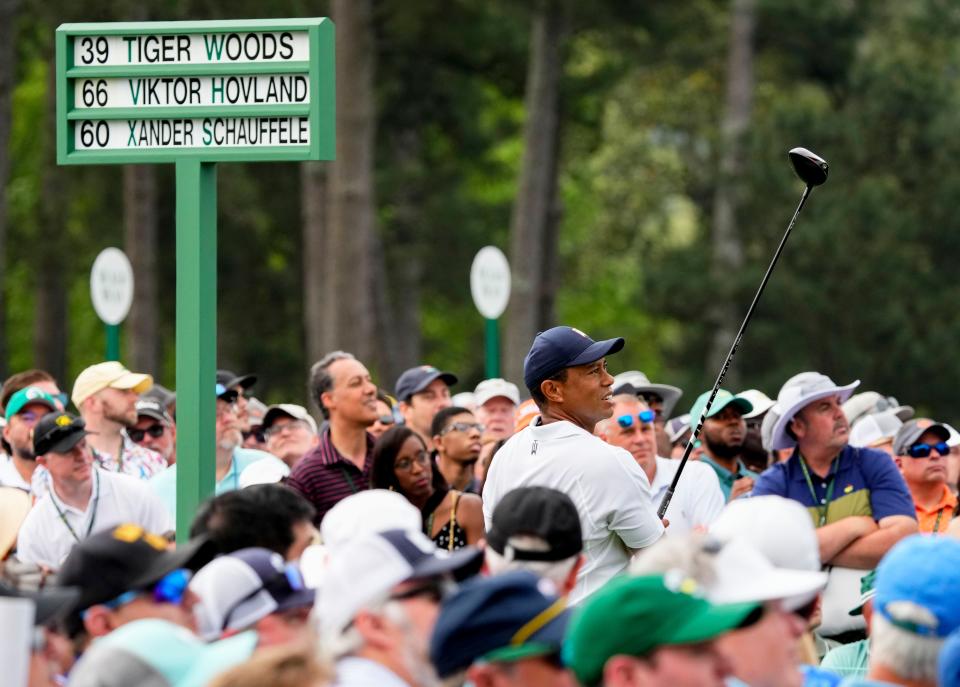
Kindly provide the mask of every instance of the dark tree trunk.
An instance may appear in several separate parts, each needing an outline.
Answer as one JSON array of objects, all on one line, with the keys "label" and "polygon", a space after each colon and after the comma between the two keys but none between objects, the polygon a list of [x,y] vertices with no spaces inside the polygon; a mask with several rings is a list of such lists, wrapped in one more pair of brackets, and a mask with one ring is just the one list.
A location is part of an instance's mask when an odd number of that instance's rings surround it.
[{"label": "dark tree trunk", "polygon": [[[16,20],[21,0],[0,0],[0,280],[7,270],[7,207],[6,190],[10,172],[10,154],[9,147],[12,119],[12,94],[14,86],[16,51]],[[4,285],[0,282],[0,380],[5,379],[11,371],[9,367],[9,351],[7,333],[7,321],[6,295]]]},{"label": "dark tree trunk", "polygon": [[126,165],[123,170],[124,212],[124,233],[125,251],[131,261],[134,277],[134,297],[129,316],[124,324],[127,363],[132,369],[149,371],[155,374],[159,373],[160,353],[159,346],[157,276],[158,226],[156,169],[154,165]]},{"label": "dark tree trunk", "polygon": [[324,331],[329,319],[331,286],[327,283],[330,275],[326,265],[327,253],[326,213],[327,175],[327,163],[308,162],[301,165],[300,171],[303,238],[303,271],[305,348],[308,366],[319,359],[325,352]]}]

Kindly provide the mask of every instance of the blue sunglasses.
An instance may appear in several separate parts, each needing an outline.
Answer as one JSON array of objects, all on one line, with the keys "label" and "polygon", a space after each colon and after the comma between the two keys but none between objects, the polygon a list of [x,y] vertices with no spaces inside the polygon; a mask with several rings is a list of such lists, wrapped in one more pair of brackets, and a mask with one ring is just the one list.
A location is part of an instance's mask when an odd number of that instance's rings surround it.
[{"label": "blue sunglasses", "polygon": [[913,458],[928,458],[932,450],[936,450],[940,456],[947,456],[950,452],[950,448],[948,444],[944,442],[941,442],[931,445],[924,443],[918,443],[909,447],[907,451],[908,455]]},{"label": "blue sunglasses", "polygon": [[[157,603],[166,603],[178,606],[183,601],[192,573],[185,569],[177,569],[167,574],[154,584],[153,588],[147,591],[152,595],[153,601]],[[135,600],[143,591],[128,591],[102,604],[113,611]],[[85,618],[87,610],[80,615]]]},{"label": "blue sunglasses", "polygon": [[635,417],[643,424],[652,423],[655,417],[655,412],[651,410],[643,410],[637,416],[629,415],[618,416],[616,420],[619,426],[624,429],[627,429],[633,426]]}]

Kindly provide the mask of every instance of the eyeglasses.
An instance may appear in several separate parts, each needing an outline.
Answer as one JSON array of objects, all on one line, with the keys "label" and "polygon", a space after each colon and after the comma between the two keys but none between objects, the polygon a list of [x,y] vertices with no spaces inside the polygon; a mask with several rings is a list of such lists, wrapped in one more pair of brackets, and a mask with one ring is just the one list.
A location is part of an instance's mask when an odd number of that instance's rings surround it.
[{"label": "eyeglasses", "polygon": [[918,443],[911,446],[907,449],[908,455],[913,458],[925,458],[929,457],[932,450],[936,450],[940,456],[947,456],[950,452],[950,446],[945,442],[941,442],[931,445],[924,443]]},{"label": "eyeglasses", "polygon": [[465,432],[475,429],[482,434],[485,429],[485,425],[479,423],[459,422],[455,422],[442,430],[439,435],[442,436],[452,431]]},{"label": "eyeglasses", "polygon": [[286,429],[288,429],[292,431],[299,428],[308,428],[307,422],[300,420],[294,420],[294,421],[271,425],[271,426],[263,431],[264,437],[268,439],[280,433]]},{"label": "eyeglasses", "polygon": [[282,571],[278,571],[275,576],[267,580],[263,584],[235,603],[224,616],[221,630],[226,630],[229,625],[232,615],[245,603],[264,591],[276,599],[288,597],[307,588],[299,567],[294,563],[285,563]]},{"label": "eyeglasses", "polygon": [[425,466],[429,464],[429,457],[426,451],[421,450],[412,458],[404,458],[396,462],[394,465],[395,470],[405,471],[409,471],[412,467],[414,463]]},{"label": "eyeglasses", "polygon": [[377,418],[377,421],[384,425],[391,425],[395,423],[395,419],[393,415],[382,415]]},{"label": "eyeglasses", "polygon": [[127,435],[134,443],[139,443],[148,435],[153,438],[159,438],[164,434],[166,427],[160,424],[154,424],[146,428],[140,429],[127,429]]},{"label": "eyeglasses", "polygon": [[[186,569],[177,569],[167,574],[155,583],[150,593],[155,603],[165,603],[175,605],[181,604],[185,595],[192,573]],[[115,610],[135,600],[143,591],[130,590],[110,600],[99,605]],[[87,612],[86,610],[80,615],[85,616]]]},{"label": "eyeglasses", "polygon": [[655,412],[652,410],[644,410],[635,416],[627,414],[627,415],[618,416],[616,420],[619,426],[624,429],[628,429],[634,425],[634,418],[636,417],[640,423],[645,424],[651,423],[655,418]]}]

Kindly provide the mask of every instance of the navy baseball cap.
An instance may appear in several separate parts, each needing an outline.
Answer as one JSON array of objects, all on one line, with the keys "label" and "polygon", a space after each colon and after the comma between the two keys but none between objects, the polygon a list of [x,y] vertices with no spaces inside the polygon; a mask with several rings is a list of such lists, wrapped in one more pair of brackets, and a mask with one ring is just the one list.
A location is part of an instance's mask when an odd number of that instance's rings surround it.
[{"label": "navy baseball cap", "polygon": [[513,571],[490,577],[476,578],[461,585],[457,592],[443,602],[431,639],[430,657],[440,677],[445,678],[467,668],[475,662],[512,662],[526,658],[555,654],[560,651],[570,614],[565,597],[558,597],[550,584],[527,571]]},{"label": "navy baseball cap", "polygon": [[580,330],[567,326],[558,326],[537,334],[524,361],[524,381],[528,389],[532,391],[538,388],[540,383],[565,368],[592,363],[623,348],[624,338],[595,341]]},{"label": "navy baseball cap", "polygon": [[424,365],[409,369],[402,373],[395,384],[395,393],[397,400],[408,401],[413,395],[422,391],[437,379],[441,379],[449,386],[455,385],[458,381],[458,377],[449,372],[441,371],[432,366]]}]

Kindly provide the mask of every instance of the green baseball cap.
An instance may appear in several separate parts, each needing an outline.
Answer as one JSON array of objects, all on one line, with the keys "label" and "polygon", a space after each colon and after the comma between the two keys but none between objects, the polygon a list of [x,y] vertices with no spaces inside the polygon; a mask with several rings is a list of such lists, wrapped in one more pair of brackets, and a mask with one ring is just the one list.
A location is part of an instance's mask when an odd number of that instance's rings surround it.
[{"label": "green baseball cap", "polygon": [[859,605],[849,612],[849,616],[855,616],[862,615],[865,604],[876,595],[875,583],[876,581],[876,570],[873,570],[861,577]]},{"label": "green baseball cap", "polygon": [[[752,404],[748,399],[741,396],[736,396],[729,391],[721,388],[718,391],[707,417],[712,417],[719,413],[726,407],[731,404],[735,404],[744,415],[752,412],[753,408]],[[697,398],[690,411],[690,416],[691,426],[694,426],[699,420],[705,406],[710,396],[711,391],[706,391]]]},{"label": "green baseball cap", "polygon": [[583,685],[594,685],[602,679],[603,669],[608,659],[616,655],[645,656],[660,647],[704,642],[744,625],[761,604],[755,602],[715,605],[704,599],[696,582],[679,571],[670,571],[664,575],[622,576],[614,579],[585,601],[582,607],[572,617],[562,652],[564,662]]},{"label": "green baseball cap", "polygon": [[6,407],[5,417],[8,421],[26,406],[32,404],[40,404],[48,406],[53,411],[58,410],[55,399],[45,392],[35,387],[26,387],[13,394],[9,400]]}]

